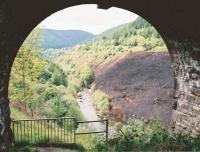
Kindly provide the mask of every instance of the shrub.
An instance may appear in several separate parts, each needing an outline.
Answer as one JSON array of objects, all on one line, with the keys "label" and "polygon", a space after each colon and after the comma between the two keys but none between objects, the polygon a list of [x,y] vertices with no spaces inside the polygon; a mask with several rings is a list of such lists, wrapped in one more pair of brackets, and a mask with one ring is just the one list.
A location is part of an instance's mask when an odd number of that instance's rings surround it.
[{"label": "shrub", "polygon": [[83,87],[87,87],[87,89],[92,82],[93,82],[95,75],[94,71],[88,66],[81,66],[79,70],[80,70],[79,73],[80,81],[81,79]]},{"label": "shrub", "polygon": [[75,96],[76,96],[77,92],[80,91],[82,84],[80,80],[76,78],[72,78],[74,79],[69,80],[69,84],[67,88],[68,95],[69,94]]},{"label": "shrub", "polygon": [[52,75],[51,81],[53,84],[57,86],[62,85],[67,86],[67,81],[66,77],[62,72],[57,69],[55,70],[54,71]]},{"label": "shrub", "polygon": [[108,109],[110,98],[107,94],[100,90],[96,90],[92,95],[92,97],[97,109],[97,113],[102,117],[107,117],[108,111]]},{"label": "shrub", "polygon": [[200,149],[200,138],[192,138],[190,135],[184,134],[175,133],[171,131],[166,128],[158,121],[153,121],[149,123],[145,123],[143,120],[137,119],[135,120],[130,121],[126,124],[122,124],[120,123],[116,124],[115,128],[117,129],[115,134],[113,136],[109,141],[109,147],[111,147],[117,151],[121,152],[124,151],[147,151],[145,150],[152,151],[199,151]]}]

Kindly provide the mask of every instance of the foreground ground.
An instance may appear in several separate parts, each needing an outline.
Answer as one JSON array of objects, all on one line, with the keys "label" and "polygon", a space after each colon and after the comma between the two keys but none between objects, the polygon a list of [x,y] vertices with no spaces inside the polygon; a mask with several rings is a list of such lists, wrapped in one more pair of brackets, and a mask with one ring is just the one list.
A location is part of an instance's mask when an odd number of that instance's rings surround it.
[{"label": "foreground ground", "polygon": [[113,59],[98,66],[96,70],[96,77],[94,83],[97,89],[100,89],[106,92],[112,99],[112,104],[114,108],[120,110],[123,114],[123,120],[127,120],[128,118],[139,117],[144,117],[148,120],[151,119],[158,118],[167,125],[168,125],[170,121],[170,117],[172,109],[173,101],[173,87],[174,89],[173,71],[171,65],[170,58],[168,52],[140,52],[138,53],[131,53],[125,56],[120,57]]},{"label": "foreground ground", "polygon": [[38,152],[78,152],[76,150],[72,150],[59,148],[37,148]]}]

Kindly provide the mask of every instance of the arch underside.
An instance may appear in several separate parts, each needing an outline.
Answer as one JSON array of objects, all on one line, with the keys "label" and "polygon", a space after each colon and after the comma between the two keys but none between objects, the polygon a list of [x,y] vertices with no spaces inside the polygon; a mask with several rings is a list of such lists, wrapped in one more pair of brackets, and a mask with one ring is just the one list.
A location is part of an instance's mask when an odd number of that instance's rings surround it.
[{"label": "arch underside", "polygon": [[200,12],[196,1],[192,3],[181,1],[166,0],[164,1],[156,0],[152,1],[146,0],[136,0],[132,2],[129,0],[124,0],[119,2],[116,0],[84,0],[86,1],[79,0],[73,1],[59,0],[41,0],[43,1],[35,0],[24,0],[18,1],[6,0],[0,2],[0,108],[0,128],[1,138],[5,146],[9,143],[11,135],[10,134],[10,113],[8,95],[8,88],[10,71],[15,57],[21,45],[27,36],[35,26],[48,16],[55,12],[68,7],[81,4],[98,4],[99,7],[106,9],[113,6],[125,9],[133,12],[143,17],[155,27],[164,39],[170,53],[175,72],[176,86],[175,84],[176,93],[174,99],[178,103],[172,115],[174,122],[176,131],[188,132],[194,135],[200,135],[200,58],[200,24],[198,20]]}]

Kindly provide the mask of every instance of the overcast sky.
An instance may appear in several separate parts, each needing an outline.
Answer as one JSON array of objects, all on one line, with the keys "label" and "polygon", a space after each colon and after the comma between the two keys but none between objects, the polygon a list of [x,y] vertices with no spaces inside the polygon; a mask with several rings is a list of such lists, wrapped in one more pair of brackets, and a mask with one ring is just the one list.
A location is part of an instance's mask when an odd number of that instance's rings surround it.
[{"label": "overcast sky", "polygon": [[133,21],[137,18],[137,15],[129,11],[122,9],[114,7],[112,7],[106,10],[97,8],[97,5],[91,4],[89,5],[80,5],[71,7],[60,11],[53,14],[47,18],[42,22],[41,23],[42,26],[49,29],[68,30],[72,29],[75,30],[82,30],[90,32],[94,34],[99,34],[106,30],[119,25]]}]

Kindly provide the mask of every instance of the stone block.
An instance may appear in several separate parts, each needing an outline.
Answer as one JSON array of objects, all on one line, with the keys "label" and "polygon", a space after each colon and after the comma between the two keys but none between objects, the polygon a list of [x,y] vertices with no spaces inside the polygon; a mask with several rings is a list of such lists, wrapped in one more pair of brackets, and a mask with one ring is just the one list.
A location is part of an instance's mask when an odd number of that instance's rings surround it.
[{"label": "stone block", "polygon": [[188,101],[184,100],[180,100],[182,101],[178,101],[178,104],[181,109],[183,108],[184,109],[188,109],[189,104]]},{"label": "stone block", "polygon": [[194,106],[192,106],[192,109],[193,113],[197,114],[195,115],[200,115],[200,107]]},{"label": "stone block", "polygon": [[192,88],[191,93],[195,95],[200,97],[200,88]]},{"label": "stone block", "polygon": [[195,100],[195,96],[193,95],[188,94],[186,95],[186,99],[189,103],[191,100],[191,102]]},{"label": "stone block", "polygon": [[179,121],[180,123],[181,119],[181,115],[182,116],[180,112],[177,110],[173,110],[172,113],[172,120],[175,121]]},{"label": "stone block", "polygon": [[195,102],[200,104],[200,96],[195,96]]}]

